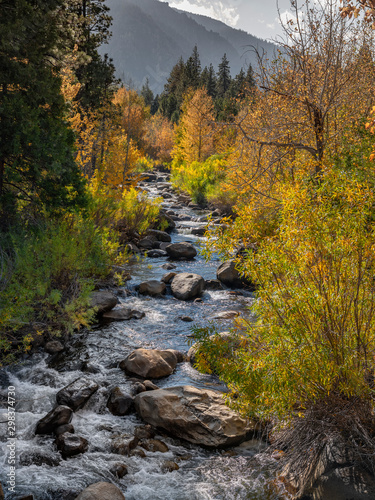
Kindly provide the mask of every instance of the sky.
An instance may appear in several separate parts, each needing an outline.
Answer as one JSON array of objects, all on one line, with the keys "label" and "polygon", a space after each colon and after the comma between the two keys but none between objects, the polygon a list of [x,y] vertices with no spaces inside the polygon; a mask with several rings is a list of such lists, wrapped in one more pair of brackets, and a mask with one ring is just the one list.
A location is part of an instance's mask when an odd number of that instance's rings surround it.
[{"label": "sky", "polygon": [[[265,39],[273,39],[281,33],[280,24],[278,20],[278,13],[277,0],[169,0],[169,6],[177,8],[187,11],[205,15],[220,20],[233,27],[242,29],[255,36]],[[278,0],[280,13],[284,19],[287,14],[287,9],[290,4],[289,0]]]}]

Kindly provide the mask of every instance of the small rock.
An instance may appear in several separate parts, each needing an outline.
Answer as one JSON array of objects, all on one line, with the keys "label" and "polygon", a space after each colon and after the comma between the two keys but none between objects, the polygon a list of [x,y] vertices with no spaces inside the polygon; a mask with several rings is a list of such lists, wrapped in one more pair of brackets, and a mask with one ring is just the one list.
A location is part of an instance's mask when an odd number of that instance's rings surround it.
[{"label": "small rock", "polygon": [[193,455],[191,454],[183,454],[185,455],[181,455],[176,458],[176,461],[187,461],[192,459],[193,457]]},{"label": "small rock", "polygon": [[123,495],[121,491],[118,487],[111,483],[103,482],[99,482],[91,485],[81,492],[75,500],[125,500],[125,496]]},{"label": "small rock", "polygon": [[147,252],[147,256],[151,258],[158,258],[165,257],[168,255],[166,251],[163,249],[154,249]]},{"label": "small rock", "polygon": [[151,439],[155,437],[155,432],[151,426],[149,425],[143,425],[135,428],[134,432],[134,436],[140,440],[142,440]]},{"label": "small rock", "polygon": [[147,233],[153,236],[160,242],[171,242],[171,236],[167,233],[168,232],[151,229],[147,231],[149,232]]},{"label": "small rock", "polygon": [[191,317],[187,316],[181,316],[178,318],[182,321],[187,322],[192,322],[194,321]]},{"label": "small rock", "polygon": [[166,274],[165,274],[162,279],[161,281],[164,283],[169,284],[176,275],[176,273],[174,272],[170,272]]},{"label": "small rock", "polygon": [[162,265],[161,268],[168,270],[176,269],[177,266],[171,263],[166,263]]},{"label": "small rock", "polygon": [[140,249],[132,242],[128,242],[126,246],[126,250],[127,249],[129,253],[137,254],[141,253]]},{"label": "small rock", "polygon": [[160,388],[149,380],[145,380],[143,384],[147,391],[152,390],[156,390]]},{"label": "small rock", "polygon": [[157,439],[148,439],[141,442],[140,445],[143,448],[147,451],[154,452],[158,452],[165,453],[169,451],[169,447],[163,442]]},{"label": "small rock", "polygon": [[21,453],[19,457],[19,461],[20,465],[25,466],[35,465],[38,466],[46,465],[51,466],[57,466],[61,463],[61,458],[53,455],[52,454],[40,453],[36,451],[26,452],[26,451]]},{"label": "small rock", "polygon": [[220,281],[218,280],[206,280],[205,283],[205,290],[214,291],[224,290],[223,289],[223,287]]},{"label": "small rock", "polygon": [[130,413],[133,407],[133,399],[130,395],[123,393],[119,387],[115,387],[111,392],[107,402],[107,407],[112,414],[118,416],[122,416],[126,415]]},{"label": "small rock", "polygon": [[194,246],[190,243],[186,242],[181,242],[179,243],[175,243],[171,244],[166,247],[166,251],[171,258],[174,259],[192,260],[197,255],[197,251]]},{"label": "small rock", "polygon": [[149,250],[159,248],[159,243],[156,238],[155,238],[151,236],[147,236],[147,237],[140,240],[138,244],[139,247],[143,249]]},{"label": "small rock", "polygon": [[122,308],[115,309],[106,313],[103,314],[103,319],[111,320],[116,321],[120,321],[134,319],[140,319],[144,317],[145,317],[145,313],[141,311],[134,310],[130,308],[120,307]]},{"label": "small rock", "polygon": [[163,472],[172,472],[180,469],[176,462],[170,461],[166,461],[162,464],[161,468]]},{"label": "small rock", "polygon": [[54,341],[47,342],[44,348],[47,353],[50,354],[55,354],[63,351],[64,349],[64,347],[61,342],[60,342],[56,340]]},{"label": "small rock", "polygon": [[59,405],[63,405],[68,406],[75,411],[84,407],[89,398],[97,391],[99,387],[97,383],[89,379],[83,377],[77,379],[73,382],[59,391],[56,395],[56,400]]},{"label": "small rock", "polygon": [[136,395],[142,392],[146,392],[147,389],[146,389],[145,385],[140,382],[135,382],[132,387],[132,394],[135,395]]},{"label": "small rock", "polygon": [[56,428],[55,432],[56,436],[57,436],[66,432],[73,434],[75,433],[75,430],[72,424],[70,422],[69,424],[65,424],[60,426]]},{"label": "small rock", "polygon": [[61,452],[62,456],[64,459],[86,452],[88,449],[89,442],[85,438],[66,432],[66,433],[59,435],[56,440],[57,447]]},{"label": "small rock", "polygon": [[142,282],[139,286],[139,293],[145,295],[156,296],[161,295],[166,293],[166,287],[165,283],[160,282],[156,280],[149,280],[151,281]]},{"label": "small rock", "polygon": [[205,228],[207,227],[196,227],[198,228],[194,228],[191,230],[191,234],[204,237],[203,236],[205,235],[207,229]]},{"label": "small rock", "polygon": [[254,285],[248,280],[242,278],[236,268],[236,262],[233,260],[229,260],[224,262],[218,267],[217,272],[217,279],[219,280],[227,286],[231,288],[240,288],[246,286],[253,290],[255,289]]},{"label": "small rock", "polygon": [[130,452],[129,456],[134,457],[132,456],[143,458],[147,457],[146,456],[145,452],[140,448],[136,448]]},{"label": "small rock", "polygon": [[203,303],[203,302],[202,298],[196,298],[194,301],[194,303]]},{"label": "small rock", "polygon": [[138,438],[132,438],[128,436],[118,436],[113,438],[111,446],[111,451],[114,453],[126,456],[128,456],[132,450],[134,450],[137,446],[139,441]]},{"label": "small rock", "polygon": [[110,471],[113,475],[119,479],[121,479],[126,475],[128,474],[128,470],[127,465],[123,463],[118,462],[114,464],[113,465],[110,469]]},{"label": "small rock", "polygon": [[224,320],[228,319],[232,319],[239,316],[241,312],[237,311],[222,311],[224,312],[220,312],[211,317],[211,319]]},{"label": "small rock", "polygon": [[50,411],[46,416],[39,420],[36,427],[35,434],[52,434],[59,426],[70,423],[73,415],[73,411],[69,406],[59,405]]}]

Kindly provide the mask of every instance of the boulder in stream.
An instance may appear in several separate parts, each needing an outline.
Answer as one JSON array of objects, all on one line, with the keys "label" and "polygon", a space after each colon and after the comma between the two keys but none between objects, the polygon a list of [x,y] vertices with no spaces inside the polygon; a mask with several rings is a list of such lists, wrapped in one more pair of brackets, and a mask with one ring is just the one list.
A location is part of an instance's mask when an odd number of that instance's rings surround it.
[{"label": "boulder in stream", "polygon": [[60,341],[54,340],[55,341],[50,341],[45,344],[44,348],[47,353],[53,355],[51,354],[56,354],[63,351],[64,349],[64,347]]},{"label": "boulder in stream", "polygon": [[125,497],[119,488],[115,485],[111,483],[105,482],[99,482],[91,485],[81,492],[75,500],[125,500]]},{"label": "boulder in stream", "polygon": [[254,424],[240,416],[225,405],[223,394],[217,391],[196,388],[191,386],[180,386],[137,394],[135,400],[136,411],[142,419],[157,428],[161,428],[174,436],[205,447],[213,448],[230,446],[238,444],[245,440],[255,428]]},{"label": "boulder in stream", "polygon": [[118,416],[122,416],[126,415],[130,413],[133,407],[133,399],[130,395],[123,393],[119,387],[116,387],[111,390],[111,392],[107,402],[107,407],[112,414]]},{"label": "boulder in stream", "polygon": [[134,319],[142,319],[145,315],[144,311],[139,311],[124,307],[119,307],[103,314],[103,319],[114,321],[122,321]]},{"label": "boulder in stream", "polygon": [[56,429],[60,426],[70,423],[73,415],[73,411],[69,406],[59,405],[50,411],[47,415],[37,422],[35,434],[53,434]]},{"label": "boulder in stream", "polygon": [[84,407],[89,398],[98,390],[99,386],[97,383],[87,378],[82,377],[77,379],[59,391],[56,395],[56,400],[59,405],[64,405],[70,407],[74,411],[78,410]]},{"label": "boulder in stream", "polygon": [[91,293],[90,300],[90,306],[96,309],[97,314],[100,315],[114,308],[118,304],[118,299],[112,292],[108,291],[95,291]]},{"label": "boulder in stream", "polygon": [[166,290],[166,284],[156,280],[150,280],[148,281],[142,282],[139,286],[139,293],[144,295],[157,296],[164,294],[165,294]]},{"label": "boulder in stream", "polygon": [[89,442],[84,438],[68,432],[61,434],[57,437],[56,442],[57,447],[60,451],[64,459],[83,453],[84,453],[88,450]]},{"label": "boulder in stream", "polygon": [[217,279],[219,280],[227,286],[231,288],[242,288],[245,286],[253,290],[255,289],[254,284],[244,278],[242,278],[236,268],[236,262],[233,260],[227,260],[220,265],[217,270]]},{"label": "boulder in stream", "polygon": [[171,242],[171,236],[166,232],[153,229],[149,229],[148,232],[148,233],[157,239],[157,241],[162,242]]},{"label": "boulder in stream", "polygon": [[124,360],[120,364],[120,368],[124,370],[127,374],[136,375],[146,379],[149,378],[161,378],[170,375],[176,367],[177,363],[177,358],[173,351],[165,350],[143,349],[142,348],[134,351]]},{"label": "boulder in stream", "polygon": [[194,259],[197,254],[197,250],[191,243],[187,242],[181,242],[177,243],[173,243],[167,246],[165,249],[169,257],[173,259],[190,260]]},{"label": "boulder in stream", "polygon": [[205,234],[207,230],[207,228],[205,227],[198,227],[191,229],[191,234],[203,237]]},{"label": "boulder in stream", "polygon": [[171,289],[173,296],[180,300],[190,300],[195,298],[201,295],[204,289],[205,282],[203,277],[196,274],[190,273],[178,273],[173,279],[171,283]]}]

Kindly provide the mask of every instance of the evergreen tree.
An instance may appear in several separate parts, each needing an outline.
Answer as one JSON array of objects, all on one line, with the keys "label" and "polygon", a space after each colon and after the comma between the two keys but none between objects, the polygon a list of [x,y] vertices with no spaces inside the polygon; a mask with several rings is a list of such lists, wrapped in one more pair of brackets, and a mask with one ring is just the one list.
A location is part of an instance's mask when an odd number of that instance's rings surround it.
[{"label": "evergreen tree", "polygon": [[213,66],[211,62],[209,68],[205,67],[202,72],[201,77],[201,86],[205,86],[207,93],[210,97],[214,99],[216,96],[216,86],[217,84],[215,71]]},{"label": "evergreen tree", "polygon": [[217,91],[217,97],[223,98],[229,90],[231,82],[231,78],[229,62],[225,53],[224,55],[218,69],[217,78],[217,83],[216,87]]},{"label": "evergreen tree", "polygon": [[150,110],[154,101],[154,95],[152,91],[149,86],[149,80],[147,77],[145,83],[142,87],[140,94],[143,98],[146,106],[150,106]]},{"label": "evergreen tree", "polygon": [[0,65],[2,69],[0,73],[0,206],[2,227],[9,222],[18,204],[31,204],[35,207],[40,204],[52,209],[66,208],[84,200],[83,181],[73,159],[73,149],[74,137],[64,121],[65,105],[60,90],[60,80],[56,73],[57,60],[51,65],[51,56],[59,43],[56,10],[61,4],[61,0],[2,0],[0,4],[1,10],[4,15],[0,15]]},{"label": "evergreen tree", "polygon": [[186,63],[185,68],[183,80],[184,88],[189,88],[198,89],[200,82],[201,70],[201,66],[200,57],[198,51],[197,45],[195,45],[192,55],[189,58]]}]

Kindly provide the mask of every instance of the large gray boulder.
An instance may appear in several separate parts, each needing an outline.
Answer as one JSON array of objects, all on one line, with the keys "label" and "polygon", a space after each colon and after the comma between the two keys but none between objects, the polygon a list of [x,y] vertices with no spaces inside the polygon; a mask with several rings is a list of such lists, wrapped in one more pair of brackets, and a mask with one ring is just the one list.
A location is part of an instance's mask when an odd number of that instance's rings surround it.
[{"label": "large gray boulder", "polygon": [[89,379],[83,377],[77,379],[59,391],[56,395],[56,400],[59,405],[64,405],[70,407],[74,411],[83,408],[83,407],[91,396],[98,390],[99,386],[97,383]]},{"label": "large gray boulder", "polygon": [[230,446],[243,442],[254,429],[254,425],[249,422],[227,407],[220,392],[188,386],[179,386],[137,394],[135,401],[136,411],[143,420],[155,427],[163,429],[172,435],[186,440],[192,443],[212,448]]},{"label": "large gray boulder", "polygon": [[155,238],[160,242],[171,242],[171,236],[167,233],[166,232],[153,229],[149,229],[148,232],[149,235],[151,235]]},{"label": "large gray boulder", "polygon": [[169,257],[173,258],[171,259],[192,260],[197,255],[197,251],[195,247],[191,243],[187,242],[181,242],[179,243],[175,243],[168,245],[165,249]]},{"label": "large gray boulder", "polygon": [[121,491],[118,487],[111,483],[103,482],[99,482],[91,485],[81,492],[75,500],[125,500],[125,497]]},{"label": "large gray boulder", "polygon": [[173,279],[171,283],[171,289],[173,296],[180,300],[190,300],[195,298],[201,295],[204,289],[205,285],[205,281],[203,277],[196,274],[190,273],[178,273]]},{"label": "large gray boulder", "polygon": [[107,291],[95,291],[91,293],[90,300],[90,306],[96,309],[96,313],[100,315],[112,309],[117,305],[118,301],[117,297],[111,292]]},{"label": "large gray boulder", "polygon": [[136,349],[127,358],[120,363],[120,368],[128,374],[135,375],[145,378],[161,378],[170,375],[176,367],[178,361],[174,352],[170,350]]},{"label": "large gray boulder", "polygon": [[236,268],[236,264],[234,260],[227,260],[220,265],[217,270],[217,279],[219,280],[227,286],[231,288],[242,288],[245,286],[254,289],[254,285],[248,280],[242,278]]}]

